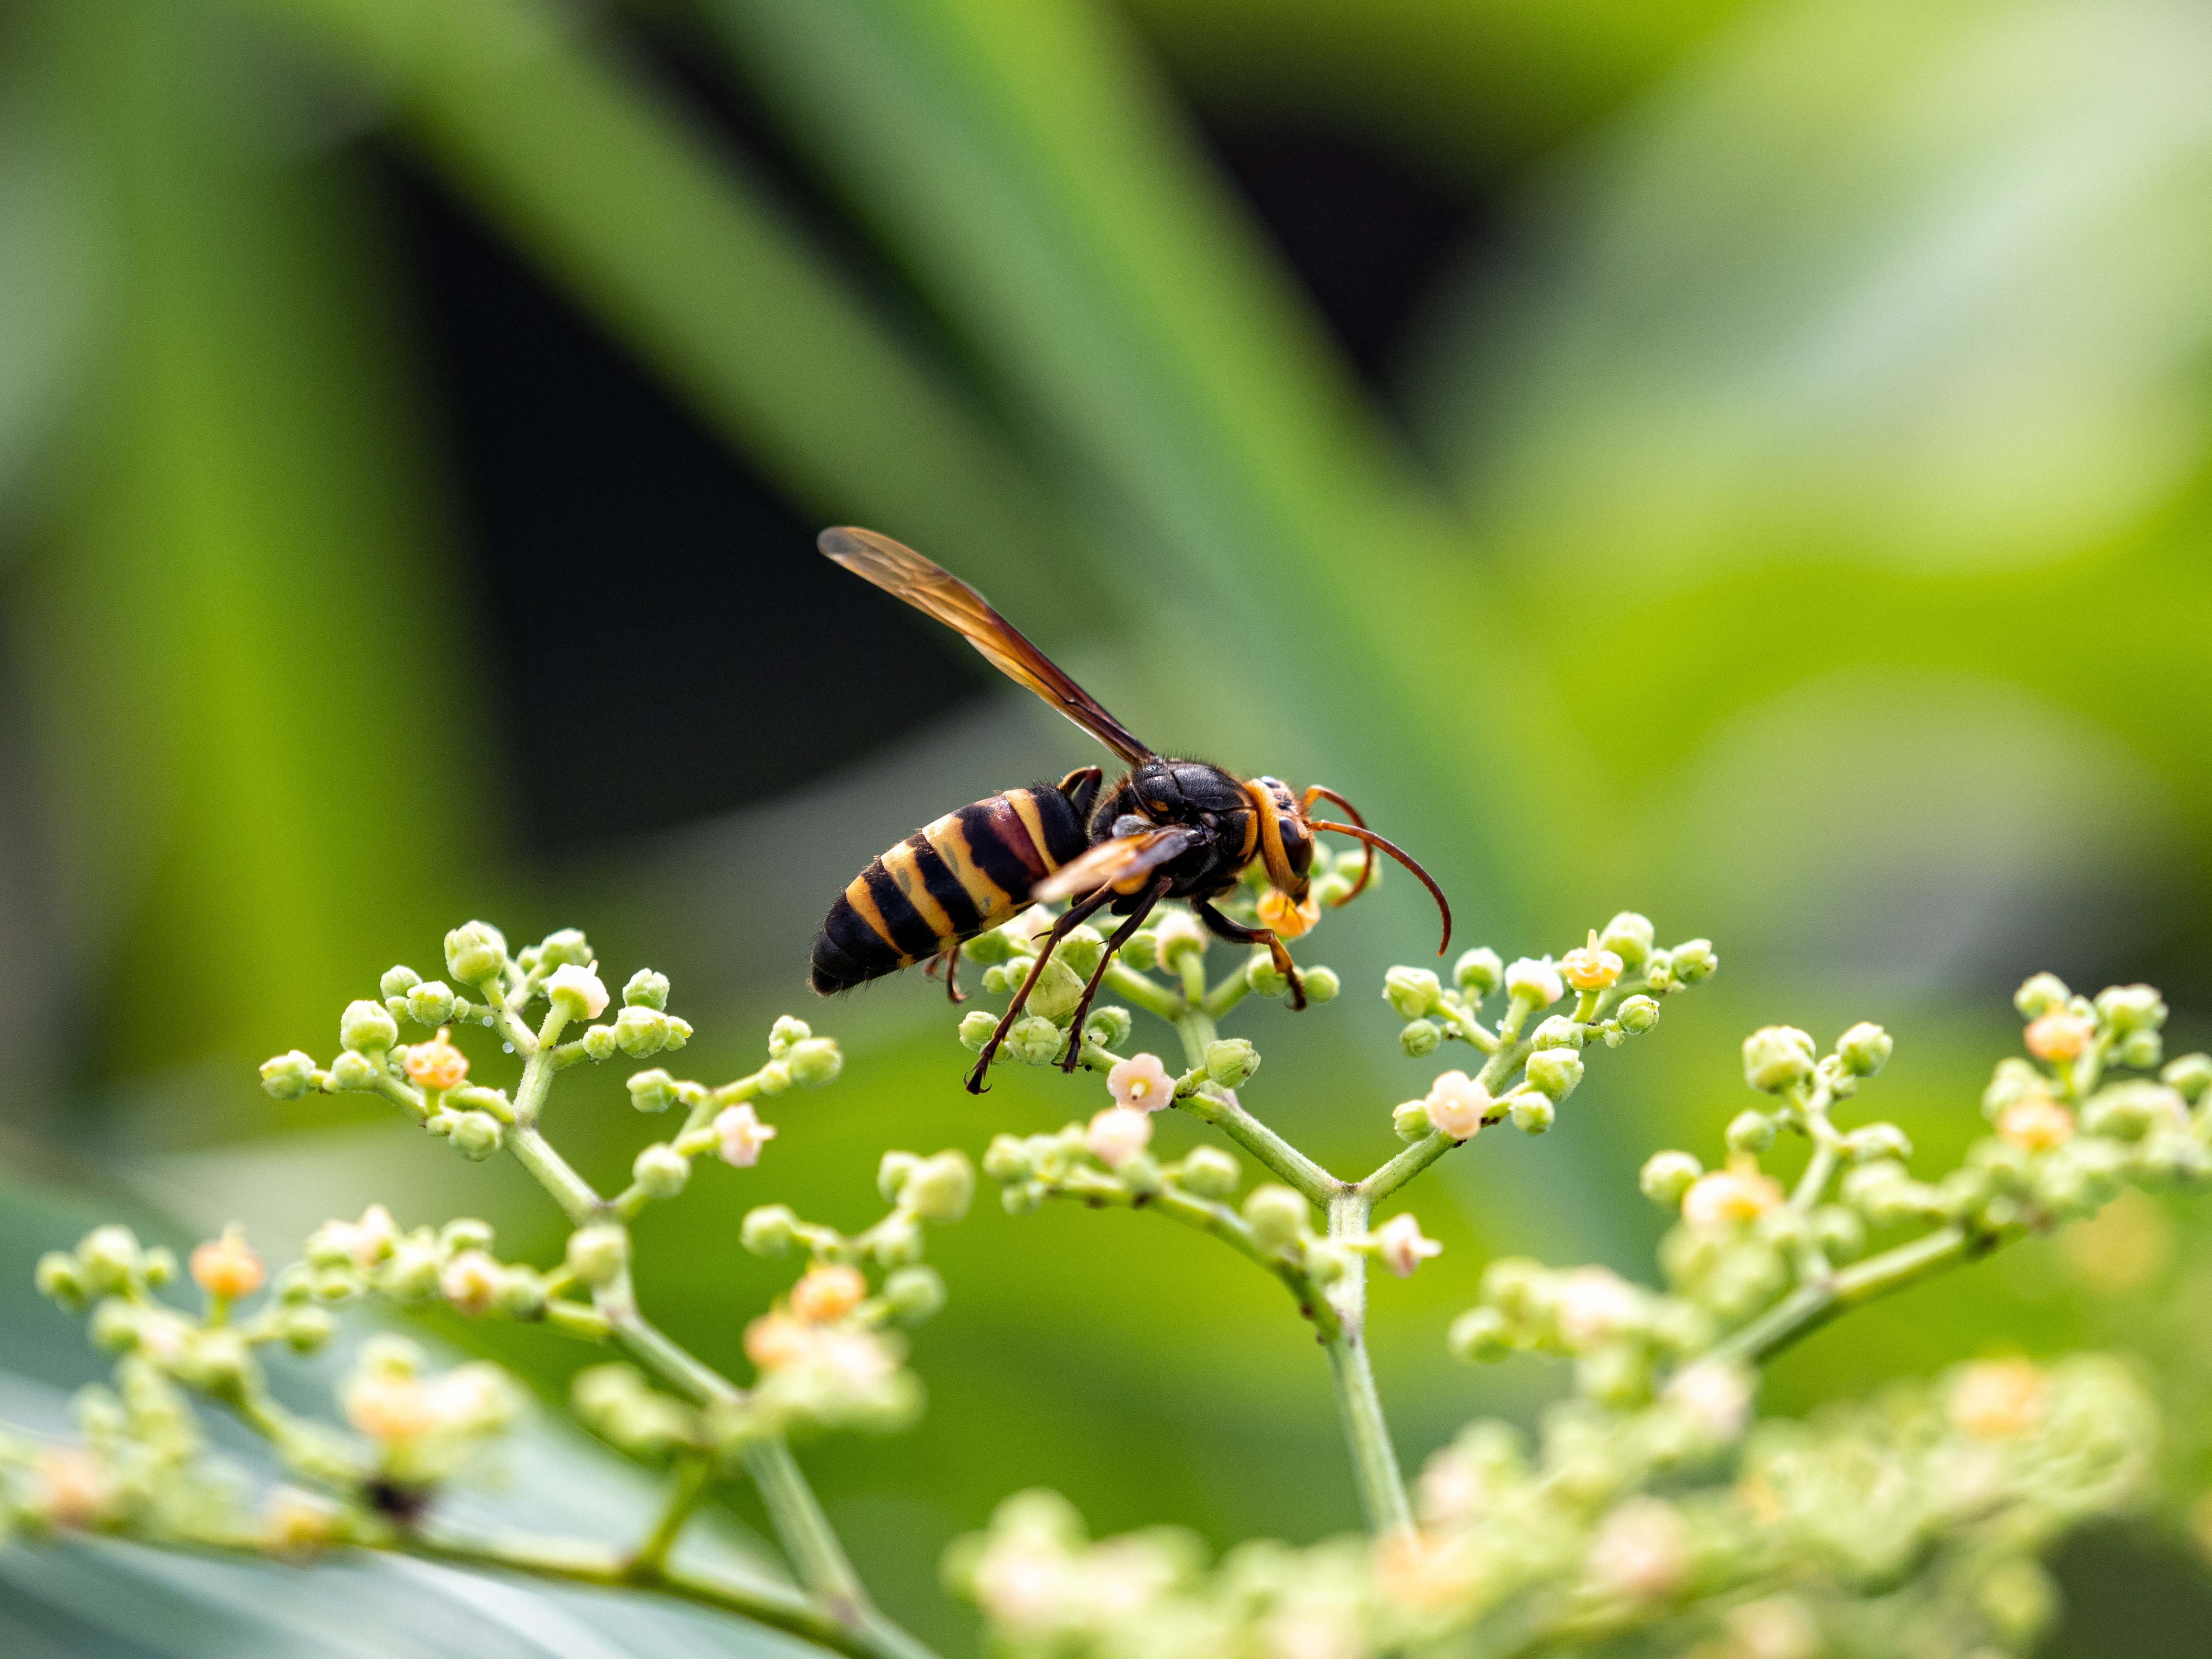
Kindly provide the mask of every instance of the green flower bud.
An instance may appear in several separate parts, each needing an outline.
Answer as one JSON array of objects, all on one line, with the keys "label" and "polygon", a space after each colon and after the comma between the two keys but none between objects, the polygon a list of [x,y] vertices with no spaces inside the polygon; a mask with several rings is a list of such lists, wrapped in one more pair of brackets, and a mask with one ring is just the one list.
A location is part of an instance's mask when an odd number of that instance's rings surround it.
[{"label": "green flower bud", "polygon": [[452,988],[440,980],[415,986],[407,994],[405,1000],[407,1017],[416,1024],[434,1029],[447,1025],[453,1019],[456,999]]},{"label": "green flower bud", "polygon": [[1261,1057],[1252,1043],[1243,1039],[1220,1039],[1208,1044],[1205,1051],[1205,1067],[1207,1077],[1217,1085],[1233,1089],[1240,1086],[1260,1067]]},{"label": "green flower bud", "polygon": [[1442,1006],[1442,989],[1437,975],[1429,969],[1395,965],[1386,971],[1382,995],[1402,1020],[1418,1020]]},{"label": "green flower bud", "polygon": [[594,1025],[586,1030],[580,1040],[585,1054],[595,1061],[604,1061],[612,1057],[617,1049],[616,1036],[612,1027],[606,1025]]},{"label": "green flower bud", "polygon": [[1394,1132],[1401,1140],[1410,1144],[1425,1139],[1433,1131],[1435,1127],[1429,1115],[1426,1100],[1415,1100],[1401,1103],[1394,1109],[1392,1120]]},{"label": "green flower bud", "polygon": [[1289,980],[1275,968],[1269,955],[1262,951],[1257,953],[1249,961],[1246,970],[1248,981],[1253,992],[1265,997],[1279,997],[1288,993]]},{"label": "green flower bud", "polygon": [[314,1089],[315,1062],[307,1054],[295,1049],[265,1060],[258,1069],[262,1088],[272,1097],[282,1101],[301,1098]]},{"label": "green flower bud", "polygon": [[841,1074],[844,1060],[836,1039],[815,1036],[794,1044],[784,1060],[793,1082],[803,1087],[820,1087],[833,1081]]},{"label": "green flower bud", "polygon": [[1403,1027],[1400,1034],[1401,1048],[1408,1057],[1419,1059],[1434,1052],[1443,1041],[1442,1027],[1427,1019],[1415,1019]]},{"label": "green flower bud", "polygon": [[613,1024],[616,1045],[631,1057],[642,1058],[655,1054],[668,1044],[669,1018],[658,1009],[634,1005],[623,1006]]},{"label": "green flower bud", "polygon": [[2083,1103],[2080,1115],[2080,1127],[2084,1133],[2123,1140],[2137,1140],[2158,1129],[2179,1130],[2187,1123],[2187,1106],[2177,1091],[2147,1080],[2129,1080],[2106,1086]]},{"label": "green flower bud", "polygon": [[1002,961],[1020,949],[1018,943],[1010,937],[1002,927],[989,930],[966,941],[960,952],[965,960],[980,964],[993,964]]},{"label": "green flower bud", "polygon": [[380,994],[386,998],[405,998],[414,987],[422,982],[420,975],[404,964],[387,969],[380,980]]},{"label": "green flower bud", "polygon": [[772,1024],[769,1040],[769,1054],[772,1060],[783,1060],[794,1046],[812,1037],[811,1024],[793,1016],[785,1015],[778,1018]]},{"label": "green flower bud", "polygon": [[1625,911],[1615,915],[1600,933],[1599,947],[1620,957],[1625,968],[1632,970],[1640,966],[1650,955],[1655,936],[1653,922],[1640,914]]},{"label": "green flower bud", "polygon": [[2036,974],[2023,982],[2014,994],[2014,1005],[2022,1018],[2031,1020],[2065,1006],[2071,996],[2069,988],[2055,975],[2046,972]]},{"label": "green flower bud", "polygon": [[628,1241],[624,1231],[617,1225],[595,1224],[581,1228],[571,1235],[565,1251],[566,1264],[577,1279],[591,1288],[600,1289],[615,1282],[624,1270],[628,1257]]},{"label": "green flower bud", "polygon": [[628,1079],[626,1085],[633,1108],[642,1113],[659,1114],[676,1104],[678,1098],[677,1082],[665,1068],[654,1067],[635,1073]]},{"label": "green flower bud", "polygon": [[1047,1195],[1047,1190],[1041,1183],[1032,1182],[1009,1184],[1001,1190],[1000,1198],[1002,1207],[1009,1216],[1019,1216],[1032,1213],[1042,1207]]},{"label": "green flower bud", "polygon": [[122,1289],[143,1267],[139,1243],[130,1229],[112,1223],[93,1229],[77,1245],[76,1257],[88,1291],[100,1293]]},{"label": "green flower bud", "polygon": [[1073,968],[1056,953],[1046,963],[1036,981],[1027,1006],[1032,1012],[1056,1023],[1070,1018],[1081,998],[1085,988],[1083,977]]},{"label": "green flower bud", "polygon": [[1218,1147],[1203,1145],[1195,1148],[1182,1161],[1176,1172],[1177,1183],[1188,1192],[1203,1198],[1222,1198],[1233,1193],[1241,1181],[1241,1168],[1236,1158]]},{"label": "green flower bud", "polygon": [[2017,1651],[2028,1651],[2040,1645],[2038,1639],[2055,1619],[2060,1605],[2060,1592],[2048,1574],[2034,1560],[2015,1555],[1994,1565],[1975,1589],[1975,1602],[2008,1647]]},{"label": "green flower bud", "polygon": [[38,1292],[73,1312],[82,1301],[87,1289],[76,1255],[62,1251],[49,1251],[40,1257],[34,1270],[34,1284]]},{"label": "green flower bud", "polygon": [[142,1261],[142,1275],[149,1286],[158,1288],[176,1279],[179,1266],[175,1254],[166,1246],[155,1246],[145,1250]]},{"label": "green flower bud", "polygon": [[1827,1204],[1816,1208],[1809,1218],[1812,1239],[1834,1263],[1853,1261],[1864,1251],[1866,1241],[1865,1225],[1855,1211],[1838,1204]]},{"label": "green flower bud", "polygon": [[2169,1012],[2155,988],[2144,984],[2108,987],[2098,994],[2094,1005],[2098,1015],[2116,1035],[2140,1031],[2155,1031],[2164,1026]]},{"label": "green flower bud", "polygon": [[277,1330],[283,1340],[295,1352],[305,1354],[316,1352],[326,1345],[336,1334],[337,1320],[327,1310],[312,1305],[294,1305],[284,1308],[277,1321]]},{"label": "green flower bud", "polygon": [[673,1015],[667,1015],[665,1048],[670,1052],[679,1050],[686,1045],[694,1034],[694,1029],[686,1020]]},{"label": "green flower bud", "polygon": [[1146,972],[1156,966],[1158,961],[1158,934],[1155,929],[1140,929],[1130,938],[1117,954],[1117,960],[1134,971]]},{"label": "green flower bud", "polygon": [[947,1150],[919,1162],[902,1186],[898,1200],[922,1219],[940,1224],[957,1222],[965,1215],[974,1197],[975,1173],[966,1155],[957,1150]]},{"label": "green flower bud", "polygon": [[362,1292],[367,1286],[367,1277],[349,1264],[343,1267],[321,1269],[310,1276],[310,1287],[313,1296],[327,1302],[343,1301]]},{"label": "green flower bud", "polygon": [[881,1294],[893,1317],[902,1323],[912,1324],[923,1322],[941,1310],[947,1298],[943,1278],[934,1268],[917,1263],[892,1270],[884,1280]]},{"label": "green flower bud", "polygon": [[1677,945],[1671,951],[1673,976],[1682,984],[1692,985],[1702,982],[1718,970],[1718,958],[1710,940],[1698,938]]},{"label": "green flower bud", "polygon": [[740,1245],[750,1254],[765,1257],[780,1257],[787,1253],[794,1239],[799,1219],[793,1211],[787,1205],[775,1204],[755,1207],[742,1219],[740,1233]]},{"label": "green flower bud", "polygon": [[137,1345],[142,1333],[142,1316],[139,1310],[122,1297],[110,1297],[99,1303],[88,1323],[87,1336],[94,1347],[105,1352],[123,1352]]},{"label": "green flower bud", "polygon": [[1847,1030],[1837,1043],[1836,1054],[1847,1071],[1858,1077],[1871,1077],[1880,1073],[1893,1050],[1893,1039],[1878,1024],[1862,1021]]},{"label": "green flower bud", "polygon": [[[1557,1048],[1533,1052],[1525,1065],[1525,1076],[1530,1086],[1549,1098],[1547,1103],[1562,1101],[1572,1093],[1583,1078],[1584,1067],[1581,1056],[1571,1049]],[[1523,1128],[1522,1107],[1515,1105],[1515,1121]]]},{"label": "green flower bud", "polygon": [[1632,1035],[1644,1034],[1655,1027],[1660,1018],[1661,1005],[1649,995],[1637,994],[1627,997],[1619,1006],[1617,1017],[1621,1029]]},{"label": "green flower bud", "polygon": [[1581,1396],[1613,1410],[1623,1410],[1644,1401],[1650,1391],[1650,1365],[1640,1346],[1629,1343],[1613,1343],[1577,1358],[1574,1367],[1576,1392]]},{"label": "green flower bud", "polygon": [[363,1000],[349,1003],[341,1018],[340,1042],[346,1049],[363,1053],[380,1053],[389,1049],[398,1040],[398,1027],[391,1014],[380,1002]]},{"label": "green flower bud", "polygon": [[896,1212],[871,1230],[870,1253],[879,1265],[887,1268],[908,1265],[920,1261],[925,1249],[922,1231],[917,1222]]},{"label": "green flower bud", "polygon": [[1309,1001],[1317,1005],[1333,1000],[1341,991],[1341,980],[1334,969],[1324,965],[1317,965],[1303,970],[1302,978]]},{"label": "green flower bud", "polygon": [[1644,963],[1644,974],[1647,989],[1656,993],[1665,993],[1681,988],[1676,976],[1673,955],[1669,951],[1655,950]]},{"label": "green flower bud", "polygon": [[2212,1085],[2212,1055],[2197,1053],[2180,1056],[2166,1065],[2160,1074],[2160,1081],[2180,1093],[2186,1101],[2195,1104]]},{"label": "green flower bud", "polygon": [[330,1088],[340,1091],[359,1091],[375,1090],[382,1073],[376,1063],[358,1052],[348,1051],[338,1055],[327,1073]]},{"label": "green flower bud", "polygon": [[1512,1352],[1510,1328],[1505,1316],[1494,1308],[1480,1306],[1468,1310],[1453,1321],[1447,1332],[1448,1348],[1455,1358],[1468,1364],[1500,1362]]},{"label": "green flower bud", "polygon": [[982,1161],[983,1172],[993,1180],[1001,1184],[1027,1181],[1035,1174],[1035,1164],[1027,1143],[1012,1134],[1000,1133],[989,1143]]},{"label": "green flower bud", "polygon": [[1765,1152],[1774,1144],[1777,1130],[1775,1121],[1765,1113],[1747,1109],[1732,1120],[1725,1130],[1725,1142],[1731,1152]]},{"label": "green flower bud", "polygon": [[464,986],[477,986],[501,973],[506,963],[506,942],[500,930],[483,921],[472,921],[446,934],[445,952],[448,969],[455,980]]},{"label": "green flower bud", "polygon": [[447,1255],[471,1249],[489,1251],[496,1234],[490,1223],[474,1218],[458,1218],[447,1223],[439,1231],[438,1241],[441,1250]]},{"label": "green flower bud", "polygon": [[1274,1182],[1256,1187],[1246,1198],[1241,1210],[1261,1249],[1279,1252],[1292,1247],[1310,1232],[1310,1215],[1307,1200],[1291,1188]]},{"label": "green flower bud", "polygon": [[1498,989],[1504,981],[1504,963],[1498,952],[1487,947],[1480,947],[1465,951],[1454,966],[1454,980],[1457,987],[1468,996],[1479,1001]]},{"label": "green flower bud", "polygon": [[2159,1031],[2148,1030],[2137,1030],[2130,1032],[2121,1038],[2113,1052],[2118,1065],[2133,1069],[2148,1070],[2158,1067],[2163,1057],[2162,1036]]},{"label": "green flower bud", "polygon": [[1307,1277],[1318,1285],[1325,1287],[1334,1284],[1343,1277],[1349,1265],[1346,1253],[1330,1241],[1309,1237],[1302,1242],[1302,1264]]},{"label": "green flower bud", "polygon": [[565,928],[546,935],[537,948],[538,963],[548,970],[564,965],[589,966],[594,959],[595,953],[583,933],[574,928]]},{"label": "green flower bud", "polygon": [[483,1161],[501,1148],[504,1130],[497,1119],[480,1109],[444,1113],[449,1121],[449,1133],[454,1148],[471,1161]]},{"label": "green flower bud", "polygon": [[543,1317],[548,1299],[541,1277],[526,1267],[510,1267],[501,1273],[491,1303],[495,1311],[510,1319],[527,1321]]},{"label": "green flower bud", "polygon": [[1538,1050],[1554,1048],[1580,1049],[1583,1045],[1586,1036],[1585,1028],[1567,1016],[1549,1016],[1540,1024],[1531,1036],[1532,1048]]},{"label": "green flower bud", "polygon": [[957,1031],[959,1041],[972,1052],[980,1052],[995,1030],[999,1017],[985,1010],[973,1010],[963,1016],[958,1024]]},{"label": "green flower bud", "polygon": [[417,1245],[401,1245],[375,1276],[378,1287],[384,1294],[401,1303],[420,1303],[436,1295],[439,1286],[440,1262],[434,1250]]},{"label": "green flower bud", "polygon": [[642,1149],[633,1161],[633,1178],[647,1198],[659,1200],[673,1198],[684,1189],[690,1173],[690,1161],[668,1143],[655,1143]]},{"label": "green flower bud", "polygon": [[1093,1008],[1085,1021],[1084,1035],[1086,1041],[1111,1050],[1117,1048],[1127,1039],[1133,1029],[1133,1021],[1129,1010],[1117,1006],[1107,1006]]},{"label": "green flower bud", "polygon": [[772,1096],[778,1095],[788,1090],[793,1081],[788,1066],[784,1060],[775,1060],[763,1066],[756,1075],[757,1086],[762,1094]]},{"label": "green flower bud", "polygon": [[[1506,1097],[1510,1116],[1516,1127],[1530,1135],[1544,1133],[1553,1127],[1556,1120],[1556,1105],[1544,1094],[1524,1090],[1516,1091]],[[1576,1060],[1576,1075],[1579,1077],[1580,1061]]]},{"label": "green flower bud", "polygon": [[1908,1134],[1895,1123],[1882,1121],[1865,1125],[1843,1136],[1842,1150],[1844,1158],[1855,1164],[1878,1159],[1907,1160],[1911,1156],[1912,1146]]},{"label": "green flower bud", "polygon": [[1056,1058],[1063,1045],[1063,1034],[1050,1020],[1039,1015],[1027,1015],[1013,1024],[1002,1048],[1012,1059],[1024,1064],[1043,1065]]},{"label": "green flower bud", "polygon": [[1699,1160],[1687,1152],[1667,1150],[1655,1153],[1645,1161],[1639,1173],[1639,1187],[1644,1196],[1664,1209],[1678,1206],[1685,1193],[1704,1172]]},{"label": "green flower bud", "polygon": [[1814,1046],[1808,1034],[1787,1026],[1769,1026],[1754,1033],[1741,1045],[1745,1079],[1751,1087],[1766,1092],[1780,1092],[1812,1074],[1814,1063]]},{"label": "green flower bud", "polygon": [[880,1196],[888,1203],[896,1203],[907,1180],[922,1162],[919,1156],[909,1152],[894,1150],[885,1152],[879,1161],[877,1186]]},{"label": "green flower bud", "polygon": [[1065,962],[1079,977],[1086,980],[1095,969],[1103,951],[1104,938],[1088,925],[1079,925],[1065,934],[1054,954],[1054,962]]}]

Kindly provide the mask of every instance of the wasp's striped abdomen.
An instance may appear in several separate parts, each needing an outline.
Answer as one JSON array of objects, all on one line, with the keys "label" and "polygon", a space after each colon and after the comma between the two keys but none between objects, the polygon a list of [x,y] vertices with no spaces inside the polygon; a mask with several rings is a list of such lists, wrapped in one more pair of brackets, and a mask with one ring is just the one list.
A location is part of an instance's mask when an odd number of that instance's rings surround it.
[{"label": "wasp's striped abdomen", "polygon": [[1027,904],[1036,882],[1085,851],[1089,843],[1083,811],[1097,784],[1092,769],[1056,787],[1037,786],[991,796],[936,820],[870,863],[833,905],[813,944],[810,981],[816,993],[830,994],[930,958],[951,945],[1008,921]]}]

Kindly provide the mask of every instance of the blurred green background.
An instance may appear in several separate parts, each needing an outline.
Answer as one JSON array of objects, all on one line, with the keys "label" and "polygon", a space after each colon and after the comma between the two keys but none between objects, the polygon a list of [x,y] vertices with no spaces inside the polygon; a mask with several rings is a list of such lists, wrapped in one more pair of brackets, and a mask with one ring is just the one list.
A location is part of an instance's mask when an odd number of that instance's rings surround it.
[{"label": "blurred green background", "polygon": [[[918,822],[1098,756],[946,635],[813,556],[816,527],[858,521],[907,538],[969,578],[1152,742],[1346,792],[1444,882],[1468,940],[1540,954],[1625,906],[1720,945],[1726,972],[1592,1079],[1544,1141],[1486,1138],[1412,1196],[1445,1257],[1376,1298],[1381,1388],[1412,1465],[1477,1412],[1530,1417],[1560,1379],[1450,1366],[1440,1335],[1488,1255],[1519,1250],[1646,1272],[1656,1231],[1632,1174],[1657,1145],[1706,1145],[1741,1103],[1734,1052],[1752,1025],[1887,1024],[1899,1054],[1872,1097],[1936,1160],[1956,1154],[2027,972],[2161,984],[2182,1045],[2205,1041],[2212,682],[2212,11],[2153,0],[6,0],[0,7],[0,1369],[56,1385],[91,1373],[68,1323],[21,1293],[34,1254],[115,1208],[183,1231],[243,1218],[269,1248],[380,1198],[408,1224],[483,1212],[516,1254],[557,1242],[535,1191],[349,1104],[276,1105],[252,1082],[266,1053],[330,1047],[337,1008],[473,914],[520,938],[584,925],[612,972],[670,971],[702,1077],[748,1070],[769,1019],[798,1011],[848,1045],[846,1080],[781,1104],[782,1138],[761,1171],[716,1170],[642,1227],[646,1292],[673,1329],[720,1364],[787,1273],[735,1251],[736,1217],[768,1196],[848,1224],[870,1215],[875,1155],[1050,1127],[1093,1103],[1056,1075],[1023,1074],[971,1102],[939,992],[916,975],[817,1008],[800,988],[806,939],[851,871]],[[907,1437],[817,1446],[805,1461],[889,1610],[957,1651],[970,1622],[934,1588],[939,1548],[1019,1486],[1058,1486],[1103,1529],[1180,1521],[1216,1544],[1356,1524],[1321,1356],[1261,1275],[1144,1217],[987,1210],[935,1245],[954,1303],[917,1345],[932,1410]],[[1389,1110],[1437,1069],[1399,1056],[1376,975],[1430,949],[1425,902],[1399,878],[1310,941],[1352,994],[1302,1018],[1250,1005],[1234,1028],[1267,1053],[1254,1107],[1342,1169],[1389,1152]],[[1766,1403],[1787,1411],[1981,1350],[2133,1338],[2039,1244],[1828,1332],[1780,1366]],[[2179,1534],[2147,1528],[2063,1559],[2075,1614],[2053,1652],[2164,1652],[2208,1610]],[[214,1645],[0,1572],[0,1626],[33,1652],[247,1651],[234,1632]],[[556,1133],[595,1176],[624,1169],[641,1132],[605,1077],[567,1083]],[[443,1323],[445,1336],[511,1358],[556,1398],[577,1355],[526,1334]],[[2179,1425],[2174,1498],[2203,1487],[2195,1421]],[[2183,1204],[2158,1237],[2178,1263],[2207,1222]]]}]

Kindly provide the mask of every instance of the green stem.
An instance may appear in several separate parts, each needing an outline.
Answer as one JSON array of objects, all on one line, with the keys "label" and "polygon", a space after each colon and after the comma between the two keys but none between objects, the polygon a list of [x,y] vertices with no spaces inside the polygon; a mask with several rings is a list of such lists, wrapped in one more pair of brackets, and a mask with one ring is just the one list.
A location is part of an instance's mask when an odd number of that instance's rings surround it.
[{"label": "green stem", "polygon": [[[1374,1380],[1364,1339],[1366,1261],[1358,1252],[1347,1252],[1348,1266],[1329,1294],[1337,1315],[1337,1329],[1325,1343],[1360,1503],[1370,1533],[1379,1535],[1413,1529],[1411,1509]],[[1328,1205],[1328,1226],[1330,1237],[1365,1234],[1371,1210],[1367,1197],[1355,1190],[1340,1193]]]},{"label": "green stem", "polygon": [[1188,1011],[1183,999],[1170,989],[1123,965],[1117,958],[1109,966],[1103,983],[1108,989],[1164,1020],[1174,1024]]},{"label": "green stem", "polygon": [[[605,1205],[595,1191],[550,1145],[529,1120],[525,1120],[506,1133],[505,1143],[508,1151],[552,1196],[573,1224],[580,1227],[599,1218]],[[526,1090],[531,1078],[526,1070],[524,1086]],[[538,1065],[538,1057],[533,1057],[532,1066]]]},{"label": "green stem", "polygon": [[1815,1330],[1844,1310],[1904,1288],[1946,1268],[1998,1247],[1998,1241],[1971,1237],[1963,1229],[1952,1224],[1829,1275],[1826,1279],[1804,1285],[1710,1350],[1709,1358],[1728,1363],[1759,1364]]},{"label": "green stem", "polygon": [[712,1470],[709,1459],[700,1455],[679,1458],[667,1500],[653,1531],[633,1554],[629,1566],[631,1577],[647,1583],[665,1571],[668,1557],[684,1525],[708,1493]]},{"label": "green stem", "polygon": [[1230,1091],[1215,1089],[1211,1092],[1198,1092],[1176,1103],[1201,1121],[1215,1126],[1253,1154],[1261,1164],[1312,1202],[1324,1206],[1347,1189],[1347,1185],[1243,1109]]},{"label": "green stem", "polygon": [[859,1578],[818,1502],[781,1436],[767,1436],[748,1442],[744,1453],[744,1463],[769,1514],[775,1532],[805,1589],[848,1629],[861,1630],[875,1618]]},{"label": "green stem", "polygon": [[1439,1131],[1435,1131],[1407,1146],[1358,1184],[1358,1191],[1370,1205],[1385,1198],[1462,1143]]}]

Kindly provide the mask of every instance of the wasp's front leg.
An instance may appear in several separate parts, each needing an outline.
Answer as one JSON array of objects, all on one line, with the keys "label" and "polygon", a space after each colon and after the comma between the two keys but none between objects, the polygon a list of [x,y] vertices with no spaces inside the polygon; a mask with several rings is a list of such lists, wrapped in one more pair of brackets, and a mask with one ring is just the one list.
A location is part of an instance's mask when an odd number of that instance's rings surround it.
[{"label": "wasp's front leg", "polygon": [[1193,910],[1216,935],[1230,942],[1248,945],[1264,944],[1268,947],[1275,970],[1284,975],[1289,984],[1292,1011],[1301,1011],[1308,1005],[1301,978],[1282,940],[1271,929],[1246,927],[1228,918],[1206,900],[1193,900]]}]

